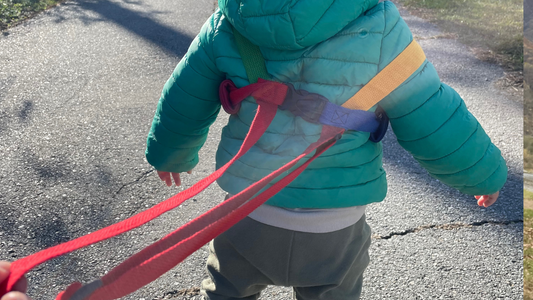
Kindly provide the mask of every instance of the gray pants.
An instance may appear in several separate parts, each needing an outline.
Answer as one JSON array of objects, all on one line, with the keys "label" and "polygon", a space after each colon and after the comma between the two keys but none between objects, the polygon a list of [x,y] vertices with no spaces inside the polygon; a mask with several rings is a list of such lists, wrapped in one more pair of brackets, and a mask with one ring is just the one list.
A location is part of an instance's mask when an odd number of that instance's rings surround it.
[{"label": "gray pants", "polygon": [[338,231],[327,233],[308,233],[292,231],[263,224],[247,217],[211,242],[209,246],[210,252],[207,262],[207,267],[210,277],[202,282],[202,293],[208,300],[258,299],[260,292],[268,285],[293,286],[297,300],[356,300],[360,297],[363,279],[362,275],[369,262],[368,250],[372,236],[364,215],[356,224]]}]

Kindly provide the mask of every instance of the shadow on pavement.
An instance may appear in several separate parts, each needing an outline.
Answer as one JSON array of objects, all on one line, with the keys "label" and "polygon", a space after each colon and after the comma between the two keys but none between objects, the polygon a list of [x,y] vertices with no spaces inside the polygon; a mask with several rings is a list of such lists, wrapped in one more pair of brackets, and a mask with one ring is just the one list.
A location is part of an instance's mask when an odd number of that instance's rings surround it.
[{"label": "shadow on pavement", "polygon": [[36,221],[36,224],[33,224],[30,230],[34,238],[35,244],[39,249],[43,249],[63,243],[68,241],[72,239],[71,233],[69,231],[66,224],[60,216],[57,215],[53,217],[48,215],[48,218],[41,218]]},{"label": "shadow on pavement", "polygon": [[[116,201],[116,192],[123,183],[111,170],[109,166],[101,165],[96,162],[92,161],[82,165],[76,164],[68,154],[60,153],[55,154],[50,157],[41,157],[28,148],[20,150],[20,157],[19,168],[26,169],[22,184],[19,188],[7,197],[0,211],[0,232],[7,233],[7,240],[16,241],[24,241],[25,245],[30,246],[25,251],[36,251],[65,242],[79,236],[102,228],[117,222],[115,213],[125,206],[122,202]],[[22,203],[33,208],[34,215],[22,217],[26,208],[11,203]],[[134,212],[145,209],[144,202],[129,204]],[[31,185],[37,185],[38,194]],[[23,227],[17,227],[22,222]],[[21,255],[30,253],[17,253]]]},{"label": "shadow on pavement", "polygon": [[[156,45],[168,53],[177,56],[183,56],[187,50],[194,37],[181,33],[175,29],[159,23],[150,17],[161,12],[155,12],[146,14],[130,10],[114,2],[108,1],[82,1],[77,4],[81,9],[93,11],[101,16],[105,20],[113,22],[142,38]],[[131,4],[142,5],[138,2],[126,2]]]},{"label": "shadow on pavement", "polygon": [[33,102],[26,100],[25,102],[24,100],[23,106],[19,112],[18,116],[21,121],[26,121],[33,110],[34,107]]}]

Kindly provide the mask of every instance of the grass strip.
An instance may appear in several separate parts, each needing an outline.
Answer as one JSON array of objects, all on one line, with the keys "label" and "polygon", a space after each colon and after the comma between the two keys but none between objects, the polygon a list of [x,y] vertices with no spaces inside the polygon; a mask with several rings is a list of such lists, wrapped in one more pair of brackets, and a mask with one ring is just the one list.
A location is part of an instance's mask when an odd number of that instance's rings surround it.
[{"label": "grass strip", "polygon": [[0,30],[4,30],[26,19],[31,17],[37,13],[51,7],[56,5],[65,0],[0,0]]},{"label": "grass strip", "polygon": [[532,192],[528,190],[524,189],[524,199],[527,200],[533,200],[533,192]]},{"label": "grass strip", "polygon": [[485,49],[477,53],[480,58],[494,62],[514,71],[522,69],[523,57],[523,0],[478,0],[474,1],[458,0],[397,0],[406,7],[414,14],[429,20],[437,25],[446,33],[455,34],[460,42],[474,48]]},{"label": "grass strip", "polygon": [[[533,172],[533,136],[529,135],[527,131],[524,134],[524,144],[523,157],[524,159],[523,168],[528,171]],[[529,123],[526,122],[528,118],[525,118],[525,122],[524,126],[525,126]]]}]

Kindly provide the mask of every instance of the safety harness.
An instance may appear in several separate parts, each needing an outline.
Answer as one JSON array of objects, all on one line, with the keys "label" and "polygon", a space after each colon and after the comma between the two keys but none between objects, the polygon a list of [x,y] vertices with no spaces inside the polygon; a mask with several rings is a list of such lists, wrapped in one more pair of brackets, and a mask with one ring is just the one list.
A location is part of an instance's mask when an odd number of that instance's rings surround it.
[{"label": "safety harness", "polygon": [[[382,109],[377,109],[375,114],[367,111],[411,76],[425,62],[425,56],[420,46],[414,41],[387,66],[353,96],[341,106],[334,105],[322,96],[302,90],[297,90],[291,85],[269,80],[264,59],[259,49],[234,29],[235,39],[251,84],[238,89],[229,79],[220,84],[219,95],[224,109],[231,114],[237,113],[242,101],[250,96],[255,99],[258,109],[247,135],[238,153],[225,165],[189,188],[147,210],[115,224],[65,243],[54,246],[18,260],[12,263],[10,276],[0,287],[0,297],[11,290],[16,282],[30,270],[45,261],[115,236],[142,225],[172,209],[201,192],[222,175],[233,163],[244,155],[261,137],[272,121],[278,108],[286,110],[310,122],[323,124],[320,139],[308,146],[303,153],[282,167],[159,240],[126,260],[101,278],[86,285],[75,282],[57,296],[56,300],[111,300],[126,296],[161,276],[211,240],[241,220],[294,180],[314,159],[326,151],[341,137],[345,130],[357,130],[370,132],[372,141],[380,141],[387,128],[388,120]],[[315,152],[307,161],[259,194],[271,181],[292,168],[303,158]]]}]

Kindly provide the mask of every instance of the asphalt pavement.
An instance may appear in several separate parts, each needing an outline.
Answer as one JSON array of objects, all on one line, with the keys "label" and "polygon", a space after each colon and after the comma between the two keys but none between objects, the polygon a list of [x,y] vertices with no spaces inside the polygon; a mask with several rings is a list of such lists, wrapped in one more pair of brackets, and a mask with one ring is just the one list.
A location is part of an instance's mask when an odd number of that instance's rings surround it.
[{"label": "asphalt pavement", "polygon": [[[143,157],[146,138],[162,87],[203,23],[216,8],[215,1],[134,0],[130,1],[103,0],[91,1],[80,0],[67,2],[0,34],[0,259],[13,260],[107,226],[152,206],[184,189],[165,187]],[[431,62],[436,66],[442,81],[456,89],[497,146],[501,149],[509,168],[509,177],[496,204],[486,209],[477,207],[474,197],[463,195],[432,178],[397,143],[393,133],[389,132],[384,140],[384,165],[389,183],[389,194],[383,202],[370,205],[366,215],[373,232],[370,265],[365,274],[363,300],[394,299],[522,299],[523,164],[522,160],[523,106],[520,97],[497,88],[494,83],[505,74],[501,68],[478,60],[467,47],[445,36],[434,26],[402,10],[402,14]],[[52,299],[73,280],[89,283],[134,253],[220,202],[226,194],[214,184],[202,194],[139,229],[43,264],[30,273],[30,294],[35,300]],[[155,282],[123,299],[199,299],[198,288],[205,275],[206,246]],[[183,175],[183,186],[188,187],[213,171],[215,150],[228,115],[221,113],[200,153],[200,162],[191,175]],[[290,300],[290,288],[269,286],[259,299]]]}]

